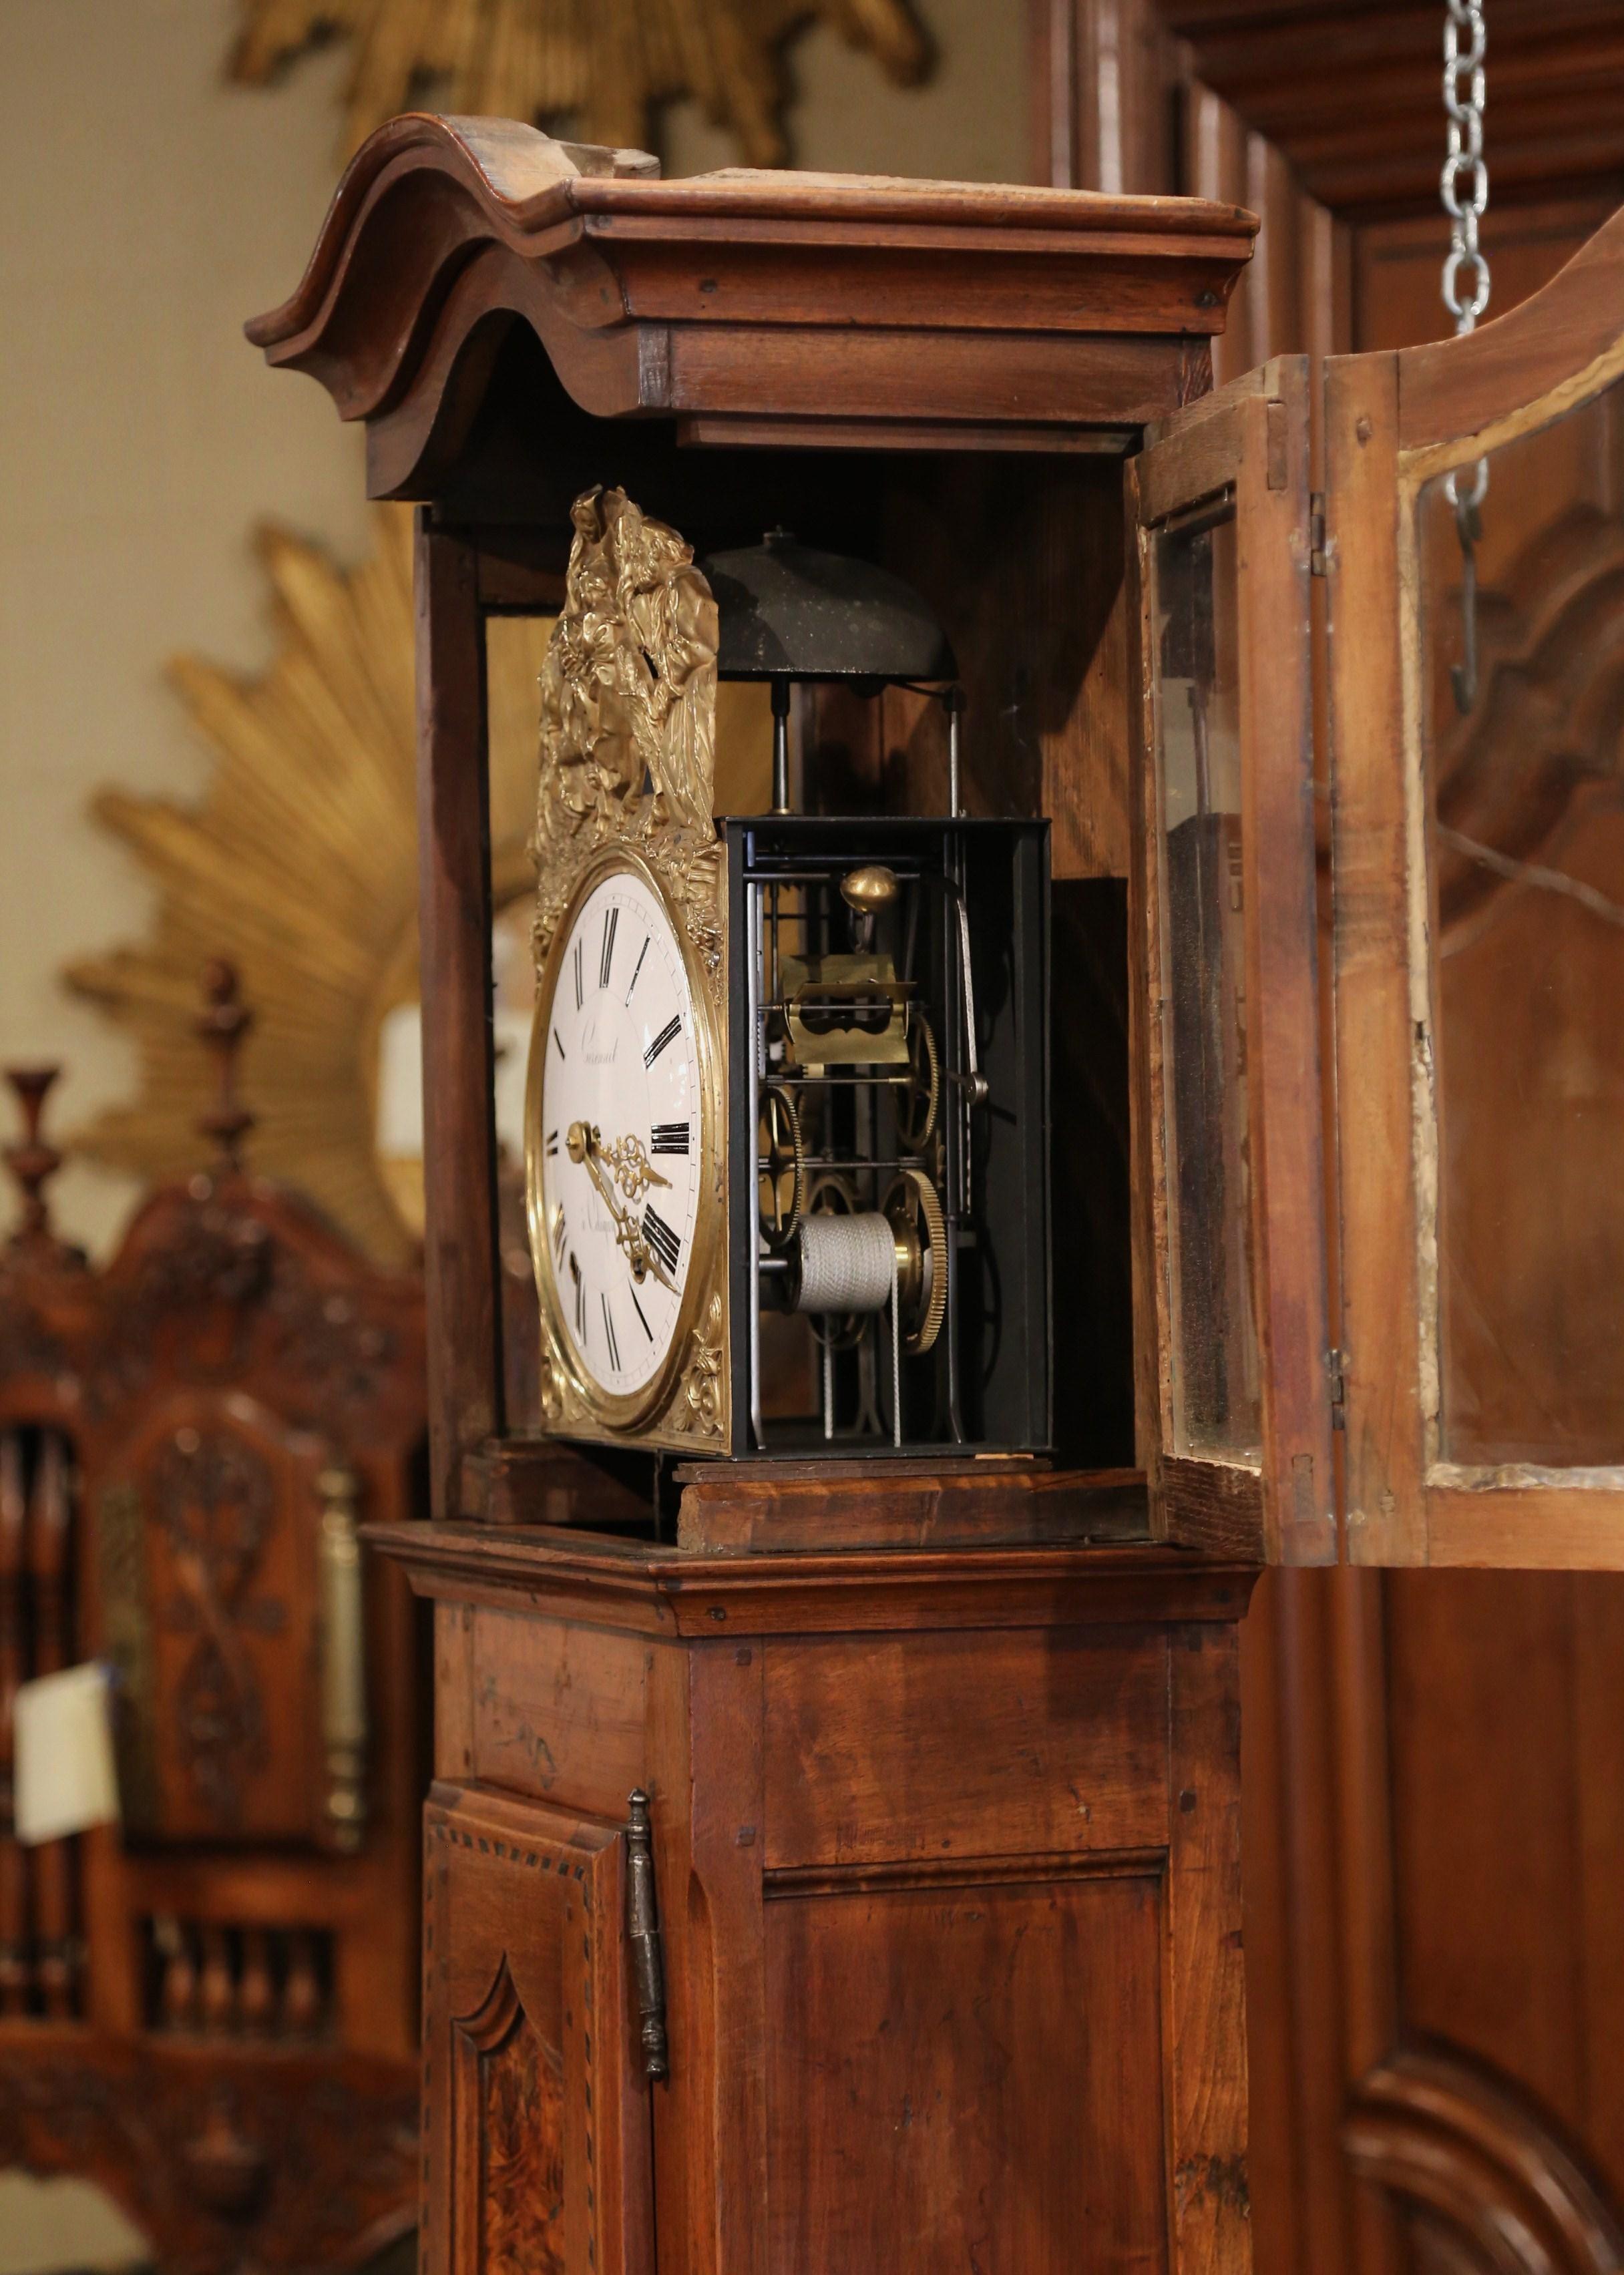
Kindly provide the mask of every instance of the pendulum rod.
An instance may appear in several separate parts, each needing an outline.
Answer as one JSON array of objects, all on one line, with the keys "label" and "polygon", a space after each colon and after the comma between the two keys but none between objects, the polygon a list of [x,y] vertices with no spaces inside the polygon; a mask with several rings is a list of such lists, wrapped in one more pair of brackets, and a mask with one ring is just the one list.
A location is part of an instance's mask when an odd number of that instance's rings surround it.
[{"label": "pendulum rod", "polygon": [[790,812],[789,785],[789,744],[788,727],[790,700],[790,682],[786,676],[774,676],[771,682],[771,699],[773,723],[773,813],[782,815]]}]

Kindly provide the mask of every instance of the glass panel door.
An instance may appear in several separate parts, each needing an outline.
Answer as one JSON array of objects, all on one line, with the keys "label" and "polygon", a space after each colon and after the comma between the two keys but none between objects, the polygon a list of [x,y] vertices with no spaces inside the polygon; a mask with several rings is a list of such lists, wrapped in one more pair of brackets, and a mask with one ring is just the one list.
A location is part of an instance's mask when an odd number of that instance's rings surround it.
[{"label": "glass panel door", "polygon": [[1330,571],[1339,1145],[1346,1397],[1348,1554],[1359,1562],[1624,1568],[1624,216],[1609,223],[1546,288],[1467,339],[1331,362],[1326,370],[1326,552]]},{"label": "glass panel door", "polygon": [[1315,955],[1306,361],[1293,358],[1252,373],[1155,430],[1132,476],[1138,519],[1145,763],[1141,881],[1145,988],[1138,1095],[1150,1137],[1140,1252],[1155,1318],[1157,1363],[1149,1459],[1155,1512],[1167,1536],[1288,1561],[1333,1561],[1336,1546],[1326,1326],[1325,1215]]},{"label": "glass panel door", "polygon": [[1176,1453],[1260,1463],[1262,1415],[1248,1116],[1244,899],[1239,692],[1237,544],[1234,495],[1157,529],[1153,541],[1153,646],[1161,799],[1160,873],[1166,986],[1163,1031],[1171,1325],[1175,1340],[1171,1376],[1173,1442]]}]

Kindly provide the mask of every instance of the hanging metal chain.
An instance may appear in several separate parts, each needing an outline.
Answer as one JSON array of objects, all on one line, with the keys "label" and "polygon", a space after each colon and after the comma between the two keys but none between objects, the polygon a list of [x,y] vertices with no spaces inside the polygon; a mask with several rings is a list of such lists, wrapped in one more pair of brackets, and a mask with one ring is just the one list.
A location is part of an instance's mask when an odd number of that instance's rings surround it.
[{"label": "hanging metal chain", "polygon": [[[1442,297],[1459,336],[1471,332],[1490,302],[1491,279],[1488,261],[1479,244],[1479,223],[1488,203],[1488,176],[1483,145],[1485,78],[1486,29],[1481,0],[1446,0],[1443,91],[1447,120],[1447,155],[1441,176],[1441,199],[1451,223],[1451,246],[1443,269]],[[1474,707],[1478,690],[1477,548],[1481,540],[1481,509],[1490,481],[1487,458],[1479,458],[1466,488],[1456,472],[1448,476],[1445,489],[1454,510],[1462,558],[1463,658],[1450,674],[1456,707],[1463,715]]]}]

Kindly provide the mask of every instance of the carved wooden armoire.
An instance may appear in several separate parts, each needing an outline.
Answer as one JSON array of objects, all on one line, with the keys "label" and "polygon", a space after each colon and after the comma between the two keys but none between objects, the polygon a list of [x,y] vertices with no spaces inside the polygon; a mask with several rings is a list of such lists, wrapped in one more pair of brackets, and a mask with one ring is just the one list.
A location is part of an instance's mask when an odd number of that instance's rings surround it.
[{"label": "carved wooden armoire", "polygon": [[[1397,2264],[1473,2275],[1592,2275],[1624,2257],[1624,1984],[1617,1937],[1624,1881],[1615,1686],[1624,1583],[1618,1572],[1439,1569],[1269,1573],[1243,1629],[1243,1801],[1254,2248],[1258,2275],[1380,2275]],[[1616,1394],[1616,1337],[1593,1324],[1577,1341],[1557,1331],[1567,1307],[1618,1279],[1617,1139],[1578,1153],[1580,1129],[1609,1130],[1607,1062],[1624,937],[1602,904],[1624,898],[1624,863],[1610,819],[1620,495],[1603,422],[1575,420],[1563,470],[1530,480],[1496,465],[1479,516],[1479,699],[1462,714],[1446,687],[1439,747],[1452,829],[1497,863],[1448,849],[1443,972],[1458,1040],[1449,1079],[1474,1202],[1450,1266],[1486,1409],[1513,1396],[1580,1429]],[[1443,11],[1416,4],[1326,19],[1300,0],[1257,16],[1171,0],[1038,0],[1046,88],[1032,178],[1235,198],[1259,211],[1269,253],[1248,266],[1214,355],[1220,380],[1270,352],[1389,352],[1440,340],[1454,329],[1439,288],[1450,231],[1438,195],[1446,132],[1436,70]],[[1531,8],[1513,0],[1492,11],[1485,139],[1491,201],[1482,226],[1496,320],[1547,286],[1614,212],[1624,189],[1618,18],[1567,0]],[[1330,801],[1321,803],[1321,970],[1333,955]],[[1463,661],[1462,550],[1454,540],[1443,634]],[[1563,878],[1585,882],[1604,902],[1575,900]],[[1526,1537],[1517,1561],[1545,1561]]]},{"label": "carved wooden armoire", "polygon": [[[1439,1170],[1436,955],[1424,911],[1448,847],[1423,802],[1451,617],[1431,483],[1601,397],[1624,360],[1616,227],[1535,312],[1453,348],[1323,367],[1282,358],[1212,393],[1210,351],[1254,229],[1234,206],[940,184],[729,172],[667,184],[641,154],[569,147],[505,122],[406,118],[381,130],[351,163],[298,292],[250,335],[366,423],[372,494],[417,499],[432,1526],[378,1537],[435,1606],[436,1779],[426,1815],[423,2181],[428,2267],[780,2273],[803,2268],[1243,2270],[1249,2264],[1235,1629],[1260,1563],[1613,1553],[1624,1475],[1551,1445],[1537,1469],[1466,1413],[1439,1353],[1439,1253],[1462,1205]],[[775,686],[773,820],[725,825],[744,885],[786,809],[778,752],[793,747],[808,830],[938,814],[1046,822],[1042,991],[1028,995],[964,899],[965,1030],[989,1052],[1012,1003],[1045,1125],[1013,1214],[1039,1252],[1042,1338],[1021,1346],[1041,1424],[1018,1446],[871,1447],[858,1467],[826,1442],[775,1453],[764,1403],[744,1417],[721,1330],[694,1326],[665,1434],[618,1443],[558,1381],[568,1330],[549,1314],[533,1400],[508,1408],[497,1254],[483,701],[484,625],[503,612],[559,616],[582,643],[581,548],[632,502],[718,568],[769,531],[908,579],[952,642],[964,716],[918,684]],[[1322,1091],[1316,946],[1314,669],[1322,582],[1332,623],[1338,1089]],[[614,775],[625,805],[660,795],[657,755],[624,774],[624,723],[578,754],[574,814]],[[786,1160],[747,1115],[713,1159],[718,1194],[778,1190]],[[639,1286],[654,1262],[580,1121],[567,1134]],[[530,1187],[540,1292],[553,1241],[575,1275],[577,1354],[592,1336],[585,1280],[540,1165]],[[717,965],[747,991],[767,967],[744,898]],[[616,1139],[621,1194],[646,1192],[653,1164]],[[546,859],[537,902],[543,990],[553,985]],[[544,767],[538,844],[560,843]],[[901,1232],[888,1314],[899,1380]],[[539,1060],[566,1042],[538,1011]]]},{"label": "carved wooden armoire", "polygon": [[[415,1826],[422,1729],[413,1605],[397,1572],[361,1554],[359,1523],[413,1515],[422,1431],[422,1304],[414,1279],[372,1268],[297,1195],[251,1175],[238,1157],[249,1115],[226,1086],[206,1125],[219,1149],[208,1169],[152,1191],[104,1268],[52,1236],[42,1190],[58,1157],[38,1134],[48,1069],[11,1077],[32,1124],[7,1157],[28,1196],[20,1228],[0,1254],[0,2162],[93,2178],[121,2203],[166,2271],[207,2275],[242,2267],[311,2271],[355,2264],[411,2228],[414,2213]],[[12,1707],[19,1683],[93,1659],[111,1666],[121,1819],[24,1847],[12,1836]],[[205,1026],[227,1055],[249,1017],[220,970]]]}]

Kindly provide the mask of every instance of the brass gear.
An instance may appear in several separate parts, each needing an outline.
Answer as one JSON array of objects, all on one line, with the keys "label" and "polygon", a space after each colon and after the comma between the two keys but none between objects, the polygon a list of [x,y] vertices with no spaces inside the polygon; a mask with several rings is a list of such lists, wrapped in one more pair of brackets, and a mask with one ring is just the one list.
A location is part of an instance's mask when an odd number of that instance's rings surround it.
[{"label": "brass gear", "polygon": [[940,1200],[933,1182],[920,1170],[907,1168],[895,1179],[886,1197],[884,1211],[898,1240],[899,1288],[905,1290],[910,1278],[916,1281],[907,1298],[918,1315],[904,1337],[904,1348],[910,1355],[922,1355],[933,1348],[944,1320],[947,1297],[947,1230]]},{"label": "brass gear", "polygon": [[[759,1213],[762,1229],[775,1251],[789,1245],[804,1213],[806,1198],[804,1150],[798,1114],[793,1099],[783,1086],[773,1084],[761,1094],[761,1126],[758,1135],[759,1154],[766,1153],[767,1168],[758,1171]],[[782,1211],[781,1198],[786,1169],[791,1177],[789,1206],[786,1215]],[[775,1117],[782,1117],[782,1127],[774,1129]]]},{"label": "brass gear", "polygon": [[[911,1083],[897,1108],[898,1136],[908,1151],[923,1155],[935,1128],[940,1096],[939,1055],[933,1031],[924,1013],[915,1006],[910,1016],[908,1043]],[[916,1128],[915,1111],[923,1097],[923,1111]]]}]

